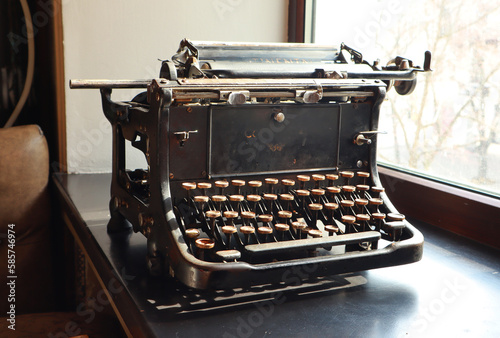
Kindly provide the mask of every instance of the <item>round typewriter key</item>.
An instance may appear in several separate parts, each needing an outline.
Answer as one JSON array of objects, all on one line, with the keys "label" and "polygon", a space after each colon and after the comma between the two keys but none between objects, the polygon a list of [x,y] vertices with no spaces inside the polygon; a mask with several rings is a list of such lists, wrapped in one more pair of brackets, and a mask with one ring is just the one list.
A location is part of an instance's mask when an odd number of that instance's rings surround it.
[{"label": "round typewriter key", "polygon": [[199,195],[201,196],[194,196],[194,200],[199,206],[199,210],[198,208],[199,213],[203,213],[204,212],[205,204],[209,201],[209,197],[204,195]]},{"label": "round typewriter key", "polygon": [[226,247],[229,249],[231,246],[231,235],[237,232],[237,228],[235,226],[231,225],[226,225],[221,228],[223,233],[226,234],[226,242],[227,240]]},{"label": "round typewriter key", "polygon": [[367,185],[361,184],[357,185],[356,184],[356,189],[357,191],[362,193],[363,192],[369,191],[370,189],[371,188]]},{"label": "round typewriter key", "polygon": [[367,223],[368,222],[370,221],[370,216],[367,214],[356,214],[356,219],[359,224],[362,225],[362,231],[366,231]]},{"label": "round typewriter key", "polygon": [[340,176],[344,178],[345,185],[349,185],[349,180],[354,177],[354,172],[350,171],[341,171],[339,174]]},{"label": "round typewriter key", "polygon": [[388,213],[387,216],[387,220],[390,221],[401,221],[405,220],[405,216],[403,214],[393,213]]},{"label": "round typewriter key", "polygon": [[261,196],[259,195],[247,195],[247,200],[253,202],[259,202],[261,200]]},{"label": "round typewriter key", "polygon": [[340,204],[342,208],[342,209],[346,214],[351,213],[350,208],[352,208],[354,205],[354,201],[350,200],[343,200],[339,202],[341,203]]},{"label": "round typewriter key", "polygon": [[238,217],[238,212],[234,211],[225,211],[222,215],[228,219],[233,219]]},{"label": "round typewriter key", "polygon": [[380,198],[372,198],[370,199],[369,200],[369,208],[371,213],[375,213],[378,212],[378,207],[382,205],[383,205],[383,200]]},{"label": "round typewriter key", "polygon": [[293,201],[294,199],[293,195],[289,194],[281,194],[280,197],[281,200],[286,201]]},{"label": "round typewriter key", "polygon": [[258,194],[258,187],[259,189],[262,185],[262,182],[257,180],[253,180],[248,182],[248,185],[253,188],[253,194],[256,195]]},{"label": "round typewriter key", "polygon": [[230,195],[229,197],[230,201],[236,202],[240,202],[244,200],[244,196],[240,195]]},{"label": "round typewriter key", "polygon": [[183,189],[185,189],[187,193],[186,197],[189,205],[190,203],[191,205],[191,200],[190,191],[194,189],[196,189],[196,184],[192,182],[183,182],[182,185]]},{"label": "round typewriter key", "polygon": [[332,186],[331,187],[327,187],[327,191],[330,199],[332,202],[337,202],[338,200],[337,195],[341,192],[341,188],[340,187]]},{"label": "round typewriter key", "polygon": [[387,216],[383,213],[372,213],[372,215],[371,216],[375,225],[375,229],[376,231],[380,231],[381,227],[382,227],[383,221],[386,217]]},{"label": "round typewriter key", "polygon": [[199,238],[197,239],[196,239],[195,243],[197,247],[204,250],[213,248],[215,244],[214,241],[208,238]]},{"label": "round typewriter key", "polygon": [[195,239],[195,238],[199,237],[200,233],[200,231],[198,229],[194,228],[188,228],[190,229],[186,229],[185,232],[186,236],[191,239]]},{"label": "round typewriter key", "polygon": [[244,244],[246,245],[249,244],[249,236],[254,233],[255,233],[255,229],[254,227],[245,225],[240,227],[240,231],[243,235],[244,233],[245,240]]},{"label": "round typewriter key", "polygon": [[262,186],[262,182],[261,181],[251,180],[253,181],[249,181],[248,184],[251,187],[255,187],[257,188]]},{"label": "round typewriter key", "polygon": [[302,190],[302,189],[300,190],[296,190],[297,195],[303,197],[311,195],[309,194],[311,193],[307,190]]},{"label": "round typewriter key", "polygon": [[256,214],[254,212],[248,211],[242,211],[240,214],[243,219],[244,226],[245,225],[250,225],[250,220],[255,218]]},{"label": "round typewriter key", "polygon": [[282,194],[280,195],[280,199],[285,202],[286,208],[285,206],[285,210],[291,210],[291,201],[295,200],[294,199],[294,196],[288,193],[284,194]]},{"label": "round typewriter key", "polygon": [[258,220],[261,222],[266,223],[272,222],[273,218],[273,216],[268,214],[262,214],[258,216]]},{"label": "round typewriter key", "polygon": [[214,241],[208,238],[199,238],[195,240],[195,244],[198,249],[198,259],[203,260],[204,260],[205,252],[207,250],[213,249],[215,245]]},{"label": "round typewriter key", "polygon": [[263,197],[267,202],[266,208],[268,213],[273,213],[273,209],[274,201],[276,201],[278,197],[276,196],[278,195],[274,194],[266,193],[268,194],[264,194]]},{"label": "round typewriter key", "polygon": [[265,182],[268,186],[268,193],[273,194],[274,192],[274,186],[279,183],[279,180],[276,178],[267,178],[266,177]]},{"label": "round typewriter key", "polygon": [[216,208],[220,211],[222,212],[222,205],[227,199],[227,197],[223,195],[214,195],[211,197],[212,201],[216,203]]},{"label": "round typewriter key", "polygon": [[197,184],[198,190],[199,188],[202,192],[202,195],[207,195],[207,189],[210,189],[212,186],[212,184],[208,182],[201,182]]},{"label": "round typewriter key", "polygon": [[338,233],[339,231],[339,227],[336,225],[325,225],[324,229],[328,232],[329,236],[333,236],[333,235]]},{"label": "round typewriter key", "polygon": [[275,224],[275,228],[280,234],[280,239],[283,240],[285,239],[285,232],[289,230],[289,226],[290,225],[281,223],[277,223]]},{"label": "round typewriter key", "polygon": [[205,214],[205,216],[209,218],[209,223],[210,229],[212,233],[212,237],[215,238],[215,230],[216,224],[215,226],[216,218],[217,218],[221,216],[221,212],[216,210],[208,210]]},{"label": "round typewriter key", "polygon": [[318,174],[314,174],[311,176],[314,181],[315,181],[315,188],[318,189],[320,188],[320,182],[324,181],[325,179],[325,175]]},{"label": "round typewriter key", "polygon": [[364,208],[367,204],[368,206],[368,200],[363,198],[358,198],[354,201],[357,207],[358,213],[363,213]]},{"label": "round typewriter key", "polygon": [[325,176],[326,178],[329,182],[328,186],[333,186],[334,180],[335,182],[338,178],[338,175],[334,174],[326,174]]},{"label": "round typewriter key", "polygon": [[247,183],[243,180],[236,180],[236,179],[231,181],[231,184],[236,187],[236,195],[240,195],[241,193],[241,187],[242,187]]},{"label": "round typewriter key", "polygon": [[286,193],[289,194],[290,192],[290,188],[295,185],[295,181],[291,179],[282,179],[282,185],[285,186],[286,190]]},{"label": "round typewriter key", "polygon": [[215,186],[219,188],[219,195],[224,195],[224,189],[228,187],[229,186],[229,182],[220,180],[214,183]]},{"label": "round typewriter key", "polygon": [[297,175],[297,179],[300,183],[299,184],[300,189],[304,189],[305,187],[305,183],[309,181],[310,181],[310,176],[306,175]]},{"label": "round typewriter key", "polygon": [[312,237],[315,238],[319,238],[323,236],[322,231],[321,231],[317,229],[313,229],[309,230],[308,234]]},{"label": "round typewriter key", "polygon": [[343,187],[342,185],[342,190],[344,193],[347,199],[352,199],[352,193],[355,191],[356,187],[354,186],[348,185],[344,185]]},{"label": "round typewriter key", "polygon": [[292,228],[295,229],[296,233],[296,237],[297,239],[301,239],[303,237],[302,234],[302,230],[306,228],[307,226],[308,225],[304,222],[300,221],[296,221],[292,222]]},{"label": "round typewriter key", "polygon": [[282,211],[278,211],[278,216],[282,221],[284,223],[288,223],[288,220],[292,217],[292,213],[291,211],[281,210]]},{"label": "round typewriter key", "polygon": [[352,224],[354,224],[356,220],[356,219],[354,216],[350,215],[345,215],[341,217],[342,222],[346,224],[346,229],[345,233],[351,233],[352,231]]},{"label": "round typewriter key", "polygon": [[267,242],[268,235],[269,235],[273,233],[273,229],[271,227],[267,226],[262,226],[263,227],[259,227],[257,230],[258,233],[263,236],[263,242]]},{"label": "round typewriter key", "polygon": [[365,185],[367,181],[367,180],[370,176],[370,173],[361,171],[359,172],[357,172],[357,176],[362,179],[363,185]]},{"label": "round typewriter key", "polygon": [[325,193],[325,190],[321,189],[317,188],[319,189],[313,189],[311,190],[311,194],[315,196],[315,201],[316,203],[320,203],[321,201],[321,195],[322,197]]},{"label": "round typewriter key", "polygon": [[313,218],[314,226],[318,225],[317,224],[318,216],[318,212],[323,209],[323,205],[319,203],[311,203],[313,204],[309,204],[309,208],[312,212],[314,217]]},{"label": "round typewriter key", "polygon": [[329,202],[324,204],[325,209],[329,210],[329,221],[333,222],[334,220],[334,213],[339,207],[340,206],[336,203]]},{"label": "round typewriter key", "polygon": [[371,189],[375,194],[374,196],[377,198],[380,198],[380,194],[384,192],[386,190],[382,187],[373,186]]}]

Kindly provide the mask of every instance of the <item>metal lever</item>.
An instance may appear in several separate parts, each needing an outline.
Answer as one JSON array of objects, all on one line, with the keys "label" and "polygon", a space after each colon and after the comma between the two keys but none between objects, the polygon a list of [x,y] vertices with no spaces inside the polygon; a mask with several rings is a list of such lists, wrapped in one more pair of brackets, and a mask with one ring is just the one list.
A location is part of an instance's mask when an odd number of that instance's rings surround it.
[{"label": "metal lever", "polygon": [[[360,146],[365,144],[370,145],[372,142],[371,138],[376,134],[387,134],[387,132],[383,131],[361,131],[363,132],[359,132],[354,139],[354,143]],[[364,135],[368,135],[368,137],[366,136]]]},{"label": "metal lever", "polygon": [[184,131],[174,132],[174,133],[180,142],[180,145],[183,146],[184,142],[188,140],[189,139],[189,135],[193,133],[198,133],[198,130],[193,130],[195,131]]}]

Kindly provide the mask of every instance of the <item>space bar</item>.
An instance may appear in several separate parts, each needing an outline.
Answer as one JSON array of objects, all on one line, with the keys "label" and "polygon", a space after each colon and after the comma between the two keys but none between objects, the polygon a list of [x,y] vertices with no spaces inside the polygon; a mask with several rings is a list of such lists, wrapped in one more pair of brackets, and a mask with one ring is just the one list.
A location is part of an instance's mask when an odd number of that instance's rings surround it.
[{"label": "space bar", "polygon": [[245,248],[248,253],[253,254],[259,254],[283,252],[292,250],[307,249],[311,249],[319,247],[324,247],[344,245],[366,242],[371,242],[379,240],[381,236],[379,232],[372,231],[371,231],[357,233],[347,234],[317,238],[312,238],[275,242],[258,244],[246,245]]}]

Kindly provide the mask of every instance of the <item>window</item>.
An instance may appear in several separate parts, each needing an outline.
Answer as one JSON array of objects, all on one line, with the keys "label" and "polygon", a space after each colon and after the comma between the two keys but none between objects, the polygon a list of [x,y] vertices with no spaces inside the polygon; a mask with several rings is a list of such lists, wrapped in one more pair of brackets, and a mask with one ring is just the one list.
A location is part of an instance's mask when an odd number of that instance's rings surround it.
[{"label": "window", "polygon": [[382,106],[379,128],[389,133],[379,136],[379,162],[494,195],[500,196],[500,61],[498,57],[500,50],[500,3],[486,0],[431,0],[415,1],[391,0],[360,0],[350,3],[325,0],[316,0],[309,3],[313,18],[310,31],[306,31],[306,42],[338,45],[342,42],[363,53],[364,58],[369,61],[379,58],[384,63],[399,55],[409,58],[422,67],[424,51],[429,49],[433,54],[432,65],[433,73],[419,74],[418,84],[413,94],[401,97],[392,89],[388,94],[387,100]]}]

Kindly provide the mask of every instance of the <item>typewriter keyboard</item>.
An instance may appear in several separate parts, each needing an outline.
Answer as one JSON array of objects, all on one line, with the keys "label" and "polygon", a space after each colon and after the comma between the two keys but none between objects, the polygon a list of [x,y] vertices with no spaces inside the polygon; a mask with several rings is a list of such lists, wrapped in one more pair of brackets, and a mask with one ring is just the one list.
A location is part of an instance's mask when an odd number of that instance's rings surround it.
[{"label": "typewriter keyboard", "polygon": [[206,261],[223,262],[244,261],[254,263],[261,263],[315,256],[340,254],[352,251],[363,251],[377,249],[380,239],[391,241],[400,241],[405,226],[404,215],[384,212],[384,203],[381,194],[385,192],[383,187],[369,185],[370,173],[362,171],[341,171],[335,174],[316,174],[282,178],[269,177],[262,180],[254,179],[246,180],[240,179],[191,182],[179,182],[179,192],[185,194],[175,201],[176,205],[174,209],[190,252],[199,259]]}]

